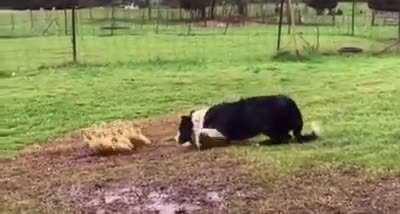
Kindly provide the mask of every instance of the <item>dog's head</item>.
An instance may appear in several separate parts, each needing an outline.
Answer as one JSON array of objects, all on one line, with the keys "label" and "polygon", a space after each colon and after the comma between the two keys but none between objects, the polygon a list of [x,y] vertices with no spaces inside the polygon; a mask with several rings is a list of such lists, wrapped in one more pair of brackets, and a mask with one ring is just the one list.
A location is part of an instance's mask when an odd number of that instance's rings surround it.
[{"label": "dog's head", "polygon": [[179,144],[187,146],[192,144],[193,129],[193,125],[192,118],[191,114],[189,115],[181,116],[181,118],[178,131],[176,136],[175,139]]}]

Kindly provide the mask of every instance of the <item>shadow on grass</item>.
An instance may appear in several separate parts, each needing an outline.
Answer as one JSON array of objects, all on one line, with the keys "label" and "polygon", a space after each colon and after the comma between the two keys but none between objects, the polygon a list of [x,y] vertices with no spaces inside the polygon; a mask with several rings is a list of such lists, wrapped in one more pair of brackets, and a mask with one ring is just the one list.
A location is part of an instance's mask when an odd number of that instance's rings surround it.
[{"label": "shadow on grass", "polygon": [[6,71],[0,70],[0,79],[3,79],[12,77],[12,74]]},{"label": "shadow on grass", "polygon": [[[344,48],[350,48],[348,47],[339,47],[335,50],[323,52],[307,52],[299,54],[291,51],[281,51],[272,56],[271,59],[273,61],[286,63],[284,62],[298,62],[317,63],[322,61],[324,57],[338,57],[361,56],[371,56],[378,57],[393,56],[399,53],[400,47],[399,43],[398,48],[393,48],[385,50],[386,49],[378,50],[362,50],[362,52],[344,52],[340,50]],[[356,48],[358,47],[353,47]]]},{"label": "shadow on grass", "polygon": [[[264,147],[271,147],[288,146],[294,144],[300,144],[298,145],[305,144],[310,144],[314,141],[302,143],[299,143],[293,139],[284,142],[278,143],[269,139],[266,140],[262,141],[253,141],[247,140],[238,142],[228,143],[230,142],[213,141],[207,142],[207,146],[203,144],[201,150],[207,150],[217,148],[238,147],[251,147],[255,146]],[[193,145],[191,146],[193,150],[198,149]]]},{"label": "shadow on grass", "polygon": [[51,65],[43,65],[38,67],[39,70],[55,69],[74,68],[93,68],[108,67],[123,66],[134,67],[149,66],[153,67],[168,66],[177,65],[203,67],[207,63],[202,59],[164,59],[157,57],[151,59],[140,61],[119,61],[115,62],[95,63],[90,63],[73,62],[71,61],[59,64]]},{"label": "shadow on grass", "polygon": [[0,35],[0,39],[17,39],[32,38],[39,37],[39,35],[32,35],[29,34],[25,35]]},{"label": "shadow on grass", "polygon": [[290,51],[281,51],[272,56],[272,60],[274,61],[283,62],[303,62],[310,61],[313,57],[317,57],[320,56],[315,53],[313,54],[304,54],[294,53]]}]

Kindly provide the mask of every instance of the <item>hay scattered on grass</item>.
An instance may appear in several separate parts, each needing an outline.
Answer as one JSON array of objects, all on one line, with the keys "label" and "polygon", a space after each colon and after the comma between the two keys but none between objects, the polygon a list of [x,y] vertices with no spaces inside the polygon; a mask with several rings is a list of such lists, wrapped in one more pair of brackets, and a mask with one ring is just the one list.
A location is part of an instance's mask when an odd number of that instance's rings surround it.
[{"label": "hay scattered on grass", "polygon": [[132,122],[117,121],[109,124],[102,124],[91,127],[82,131],[82,135],[84,140],[95,153],[99,155],[110,155],[131,153],[144,146],[151,144],[151,141],[147,137],[143,135],[141,129],[136,125]]}]

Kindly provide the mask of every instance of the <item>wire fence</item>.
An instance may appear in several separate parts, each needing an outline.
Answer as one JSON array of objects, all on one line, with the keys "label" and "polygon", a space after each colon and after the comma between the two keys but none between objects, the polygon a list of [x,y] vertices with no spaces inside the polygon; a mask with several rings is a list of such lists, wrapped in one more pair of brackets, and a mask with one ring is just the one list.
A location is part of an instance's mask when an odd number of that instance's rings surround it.
[{"label": "wire fence", "polygon": [[[230,51],[240,51],[249,54],[245,58],[264,57],[275,51],[276,27],[278,20],[276,4],[250,4],[247,9],[247,13],[245,17],[238,14],[233,6],[225,5],[216,8],[214,19],[203,19],[199,18],[189,11],[177,8],[158,7],[154,8],[133,8],[121,6],[91,8],[77,10],[76,17],[76,27],[78,58],[80,62],[94,63],[109,62],[122,62],[159,59],[174,60],[193,57],[193,60],[201,60],[205,61],[218,59],[235,60]],[[0,44],[2,48],[0,58],[3,69],[22,69],[33,68],[43,65],[54,65],[71,62],[73,53],[71,40],[72,30],[72,18],[70,10],[41,10],[37,11],[0,11]],[[370,10],[366,4],[358,4],[356,14],[356,37],[348,37],[351,33],[351,4],[341,3],[334,16],[326,14],[322,16],[317,15],[315,11],[302,4],[298,5],[295,10],[296,32],[300,37],[299,41],[307,45],[318,43],[319,48],[325,51],[336,51],[338,43],[342,45],[360,45],[368,49],[376,49],[389,40],[397,39],[396,27],[399,22],[399,15],[395,13],[376,13]],[[286,45],[290,46],[290,36],[285,35]],[[316,38],[316,33],[321,34],[321,38]],[[284,23],[288,22],[285,17]]]}]

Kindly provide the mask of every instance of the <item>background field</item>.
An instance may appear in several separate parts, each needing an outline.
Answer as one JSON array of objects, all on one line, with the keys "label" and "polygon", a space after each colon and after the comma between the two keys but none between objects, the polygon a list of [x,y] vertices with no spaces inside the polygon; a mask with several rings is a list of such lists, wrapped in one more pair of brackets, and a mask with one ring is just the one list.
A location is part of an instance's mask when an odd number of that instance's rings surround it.
[{"label": "background field", "polygon": [[[396,147],[398,99],[394,96],[398,90],[397,81],[399,64],[396,55],[388,54],[377,56],[372,55],[395,41],[397,31],[395,26],[383,25],[372,27],[368,25],[368,11],[364,4],[359,6],[362,11],[357,17],[356,37],[349,36],[349,17],[336,18],[346,23],[320,26],[319,50],[314,53],[311,49],[317,45],[316,26],[296,26],[297,46],[304,50],[305,59],[298,60],[287,54],[275,58],[276,29],[275,25],[264,25],[253,23],[240,27],[233,25],[225,36],[223,28],[197,26],[194,22],[191,36],[185,34],[187,26],[181,24],[161,25],[159,33],[154,31],[154,23],[145,23],[135,29],[135,21],[145,11],[135,10],[132,14],[122,11],[120,15],[132,19],[119,21],[126,24],[129,20],[134,24],[133,30],[138,33],[108,36],[96,35],[96,31],[110,20],[102,20],[110,11],[106,9],[96,9],[79,11],[80,17],[92,18],[92,22],[81,18],[78,43],[80,64],[71,64],[70,37],[64,35],[62,30],[54,28],[52,34],[38,37],[34,34],[39,27],[29,28],[29,12],[5,12],[0,14],[4,29],[11,28],[6,18],[13,14],[15,27],[12,31],[5,31],[0,43],[2,50],[0,54],[1,64],[0,72],[1,106],[0,150],[2,154],[11,154],[34,142],[45,142],[49,138],[102,121],[143,118],[183,111],[193,107],[246,96],[279,93],[287,94],[294,97],[302,107],[308,121],[321,121],[325,135],[320,144],[305,149],[304,153],[296,154],[294,158],[307,158],[314,157],[331,162],[348,160],[366,166],[395,168],[396,156],[392,147]],[[45,28],[47,20],[54,19],[61,24],[64,12],[33,12],[34,18]],[[353,56],[338,55],[337,49],[346,46],[364,47],[365,54]],[[284,49],[293,50],[294,44],[291,36],[284,34]],[[348,5],[342,4],[345,14],[349,9]],[[382,152],[369,154],[380,147]],[[311,19],[314,13],[310,12],[306,18]],[[330,17],[322,17],[325,21],[329,23]]]},{"label": "background field", "polygon": [[[43,12],[26,12],[0,11],[0,165],[0,212],[17,213],[28,210],[47,213],[80,210],[88,211],[120,209],[148,202],[134,200],[130,192],[118,192],[132,186],[141,191],[145,199],[152,190],[173,197],[172,190],[179,193],[172,201],[178,202],[183,198],[191,203],[203,200],[210,191],[223,196],[222,206],[231,211],[244,212],[251,208],[262,213],[274,212],[295,213],[312,210],[322,213],[339,211],[344,213],[359,210],[393,212],[400,210],[397,199],[400,194],[399,167],[400,109],[400,64],[398,46],[384,53],[380,51],[397,41],[398,29],[392,14],[377,18],[375,27],[370,25],[370,12],[365,5],[360,5],[357,17],[355,36],[351,36],[349,5],[341,4],[346,15],[336,17],[336,25],[331,25],[332,17],[318,17],[311,11],[305,14],[305,24],[295,28],[295,36],[289,36],[285,27],[282,52],[276,54],[276,15],[264,20],[255,5],[245,23],[232,23],[225,33],[225,21],[209,22],[206,28],[203,22],[193,22],[188,35],[188,20],[176,20],[179,12],[172,10],[162,10],[164,18],[159,20],[143,17],[145,10],[130,12],[118,9],[114,25],[129,27],[123,30],[116,30],[112,36],[103,28],[111,25],[109,8],[99,8],[79,11],[78,44],[78,63],[72,63],[69,22],[66,31],[63,11]],[[301,145],[258,146],[256,142],[252,145],[213,149],[202,152],[181,151],[175,143],[162,142],[164,138],[174,136],[177,115],[205,105],[252,96],[280,93],[293,97],[301,107],[306,123],[305,131],[310,131],[311,122],[317,122],[322,129],[321,138],[313,144]],[[148,150],[127,156],[118,156],[106,158],[92,156],[79,137],[64,138],[68,133],[102,122],[108,122],[121,119],[139,120],[151,117],[155,122],[146,123],[145,131],[156,144]],[[133,200],[130,204],[101,203],[94,205],[92,200],[106,201],[108,191]],[[348,46],[361,47],[365,52],[353,55],[339,54],[337,49]],[[200,205],[211,212],[218,210],[214,202]],[[244,195],[230,198],[243,189],[247,191]],[[299,57],[294,54],[296,47],[301,50]],[[19,153],[26,148],[33,153]]]}]

